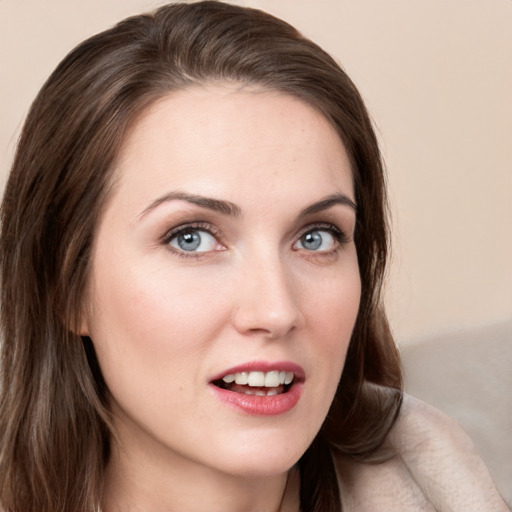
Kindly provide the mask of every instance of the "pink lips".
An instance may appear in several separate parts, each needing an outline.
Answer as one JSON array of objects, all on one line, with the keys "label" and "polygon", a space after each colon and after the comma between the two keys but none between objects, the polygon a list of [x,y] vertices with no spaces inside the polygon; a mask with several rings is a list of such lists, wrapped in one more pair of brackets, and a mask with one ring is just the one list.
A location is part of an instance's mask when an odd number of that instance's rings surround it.
[{"label": "pink lips", "polygon": [[[298,402],[300,398],[304,387],[305,375],[304,369],[300,366],[294,363],[285,361],[279,362],[269,362],[255,361],[230,368],[215,376],[210,381],[210,387],[215,396],[228,405],[248,414],[265,416],[282,414],[292,409]],[[277,395],[269,396],[258,396],[245,394],[231,391],[227,389],[223,389],[213,384],[213,382],[222,379],[225,375],[252,371],[258,371],[263,372],[278,371],[293,372],[295,376],[294,381],[290,387],[286,392]]]}]

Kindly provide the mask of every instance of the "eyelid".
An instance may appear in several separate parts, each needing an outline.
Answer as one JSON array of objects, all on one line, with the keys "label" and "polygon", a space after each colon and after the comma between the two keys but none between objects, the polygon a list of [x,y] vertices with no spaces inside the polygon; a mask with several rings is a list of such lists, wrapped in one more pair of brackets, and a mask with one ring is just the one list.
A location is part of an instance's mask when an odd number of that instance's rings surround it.
[{"label": "eyelid", "polygon": [[161,243],[167,246],[170,251],[180,256],[184,257],[199,258],[207,255],[213,251],[197,252],[188,252],[177,249],[170,245],[171,240],[183,233],[194,231],[203,231],[208,233],[216,239],[221,245],[223,236],[221,230],[220,230],[209,222],[201,221],[194,221],[192,222],[186,222],[174,227],[166,232],[161,238]]},{"label": "eyelid", "polygon": [[350,242],[350,238],[344,230],[340,228],[336,225],[332,223],[326,222],[319,222],[317,223],[310,224],[301,229],[297,237],[297,241],[298,240],[307,233],[311,231],[317,230],[321,231],[322,230],[330,232],[336,239],[339,244],[343,245]]},{"label": "eyelid", "polygon": [[[204,257],[215,251],[193,252],[183,251],[175,248],[170,245],[171,240],[183,233],[196,230],[199,231],[205,231],[215,238],[222,246],[223,232],[210,222],[202,221],[192,221],[190,222],[185,222],[168,230],[160,239],[162,244],[167,246],[169,250],[181,257],[196,258]],[[316,222],[303,227],[295,237],[294,245],[307,233],[314,230],[327,231],[334,237],[337,243],[337,247],[333,249],[333,251],[342,246],[350,242],[351,238],[347,235],[345,231],[336,225],[330,222]],[[326,254],[332,251],[320,251],[319,254]]]},{"label": "eyelid", "polygon": [[205,221],[193,221],[191,222],[185,222],[168,230],[161,238],[162,242],[168,242],[168,241],[181,233],[193,230],[198,230],[205,231],[216,237],[222,237],[222,232],[216,227],[210,223]]}]

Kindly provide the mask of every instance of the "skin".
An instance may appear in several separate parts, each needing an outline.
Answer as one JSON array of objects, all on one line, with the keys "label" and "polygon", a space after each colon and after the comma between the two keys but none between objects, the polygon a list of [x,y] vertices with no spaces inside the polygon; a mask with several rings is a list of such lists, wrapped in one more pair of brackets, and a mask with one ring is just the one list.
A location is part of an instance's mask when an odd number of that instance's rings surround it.
[{"label": "skin", "polygon": [[[221,84],[175,92],[152,106],[136,123],[122,149],[115,172],[115,186],[97,230],[87,303],[80,333],[91,337],[110,395],[116,434],[107,473],[103,511],[257,511],[298,510],[297,479],[288,473],[317,434],[330,405],[341,374],[360,299],[360,281],[356,250],[353,239],[356,217],[351,167],[341,140],[327,120],[307,104],[284,94]],[[288,361],[301,365],[306,375],[300,400],[290,411],[274,416],[251,415],[225,404],[212,393],[211,379],[229,368],[252,361]],[[187,224],[203,237],[199,251],[183,251],[173,230]],[[178,192],[230,202],[230,214],[175,197]],[[319,235],[323,241],[318,249],[305,245],[304,233]],[[338,197],[315,212],[303,213],[308,207],[334,195]]]}]

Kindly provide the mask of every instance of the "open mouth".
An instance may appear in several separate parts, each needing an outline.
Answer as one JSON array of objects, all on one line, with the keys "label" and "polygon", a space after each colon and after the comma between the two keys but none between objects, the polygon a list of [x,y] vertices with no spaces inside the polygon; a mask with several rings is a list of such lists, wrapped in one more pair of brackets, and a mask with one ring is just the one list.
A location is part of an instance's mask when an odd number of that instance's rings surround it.
[{"label": "open mouth", "polygon": [[293,372],[279,371],[271,371],[267,372],[255,371],[243,372],[228,374],[221,378],[213,381],[214,385],[222,389],[241,394],[259,396],[276,396],[287,392],[293,385],[295,381],[295,375]]}]

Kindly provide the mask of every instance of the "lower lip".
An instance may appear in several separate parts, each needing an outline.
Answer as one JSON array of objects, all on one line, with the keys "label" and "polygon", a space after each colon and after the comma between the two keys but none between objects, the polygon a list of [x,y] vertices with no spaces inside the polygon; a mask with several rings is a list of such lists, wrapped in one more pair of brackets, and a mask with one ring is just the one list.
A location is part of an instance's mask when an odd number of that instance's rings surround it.
[{"label": "lower lip", "polygon": [[299,382],[292,385],[287,392],[272,396],[264,396],[248,395],[223,389],[211,384],[212,392],[222,401],[228,405],[245,413],[253,415],[268,416],[284,414],[296,406],[302,394],[303,387],[303,383]]}]

